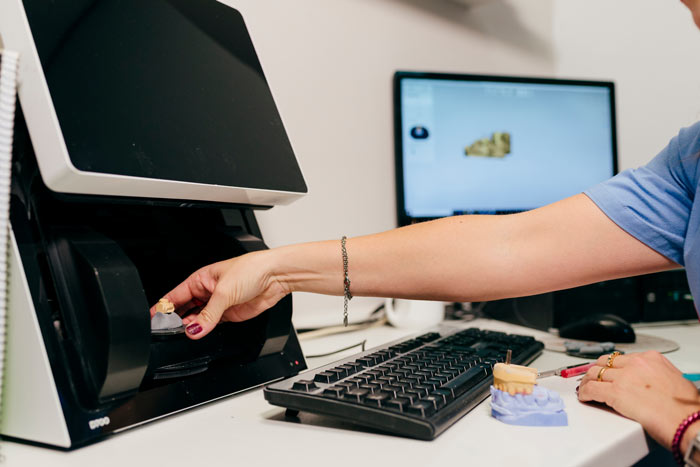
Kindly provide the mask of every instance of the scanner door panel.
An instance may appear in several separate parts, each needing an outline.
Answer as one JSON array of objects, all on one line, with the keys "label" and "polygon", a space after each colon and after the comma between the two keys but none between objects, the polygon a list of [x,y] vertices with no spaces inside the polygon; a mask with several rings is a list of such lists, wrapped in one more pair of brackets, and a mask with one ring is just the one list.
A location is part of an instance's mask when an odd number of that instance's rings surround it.
[{"label": "scanner door panel", "polygon": [[56,229],[49,251],[57,280],[64,286],[58,288],[58,297],[65,312],[76,353],[80,356],[80,363],[85,401],[91,407],[131,395],[137,391],[145,374],[150,350],[150,325],[147,300],[137,270],[121,248],[112,240],[90,229]]}]

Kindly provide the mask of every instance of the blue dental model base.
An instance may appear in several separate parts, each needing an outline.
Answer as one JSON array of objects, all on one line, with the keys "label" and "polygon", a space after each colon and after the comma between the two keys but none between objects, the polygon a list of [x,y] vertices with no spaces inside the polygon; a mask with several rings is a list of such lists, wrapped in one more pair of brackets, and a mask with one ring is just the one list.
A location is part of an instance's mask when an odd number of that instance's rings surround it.
[{"label": "blue dental model base", "polygon": [[498,420],[511,425],[532,426],[568,426],[568,420],[563,401],[557,392],[535,385],[531,394],[519,394],[511,395],[507,392],[501,391],[492,386],[490,390],[491,394],[492,416]]}]

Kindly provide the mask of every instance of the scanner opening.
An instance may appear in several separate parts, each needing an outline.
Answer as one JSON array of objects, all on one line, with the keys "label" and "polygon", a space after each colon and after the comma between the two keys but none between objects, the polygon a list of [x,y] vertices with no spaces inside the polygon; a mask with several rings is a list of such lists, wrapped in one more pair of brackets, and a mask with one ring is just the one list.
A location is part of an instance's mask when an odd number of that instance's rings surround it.
[{"label": "scanner opening", "polygon": [[47,243],[49,267],[58,285],[56,293],[63,312],[63,325],[68,343],[75,350],[68,353],[78,358],[73,364],[85,384],[78,387],[87,406],[93,407],[121,399],[136,392],[160,387],[181,379],[194,377],[216,366],[248,363],[259,357],[268,336],[268,312],[244,323],[222,323],[204,339],[192,341],[183,334],[164,337],[151,336],[149,307],[170,290],[202,266],[234,257],[265,247],[261,240],[250,234],[245,216],[234,209],[223,211],[217,208],[156,206],[73,201],[47,196],[41,202],[38,210]]}]

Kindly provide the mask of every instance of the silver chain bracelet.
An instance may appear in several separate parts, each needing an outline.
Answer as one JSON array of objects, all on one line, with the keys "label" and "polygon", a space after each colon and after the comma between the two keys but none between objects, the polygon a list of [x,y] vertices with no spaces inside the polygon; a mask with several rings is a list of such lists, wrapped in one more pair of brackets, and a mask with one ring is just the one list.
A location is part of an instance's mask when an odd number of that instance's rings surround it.
[{"label": "silver chain bracelet", "polygon": [[343,321],[343,325],[347,327],[348,325],[348,302],[353,298],[350,292],[350,282],[348,270],[348,257],[347,253],[346,244],[347,237],[343,236],[341,239],[342,256],[344,276],[344,306]]}]

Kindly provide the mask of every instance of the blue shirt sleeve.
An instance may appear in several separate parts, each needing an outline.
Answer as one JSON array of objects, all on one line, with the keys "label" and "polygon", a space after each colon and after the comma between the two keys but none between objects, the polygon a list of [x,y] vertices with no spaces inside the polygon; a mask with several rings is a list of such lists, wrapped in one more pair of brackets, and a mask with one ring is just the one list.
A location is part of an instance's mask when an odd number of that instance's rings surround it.
[{"label": "blue shirt sleeve", "polygon": [[663,255],[679,264],[684,265],[684,245],[697,184],[698,160],[700,156],[700,121],[694,125],[684,129],[651,161],[643,167],[625,171],[612,178],[589,189],[585,193],[609,218],[628,233]]}]

